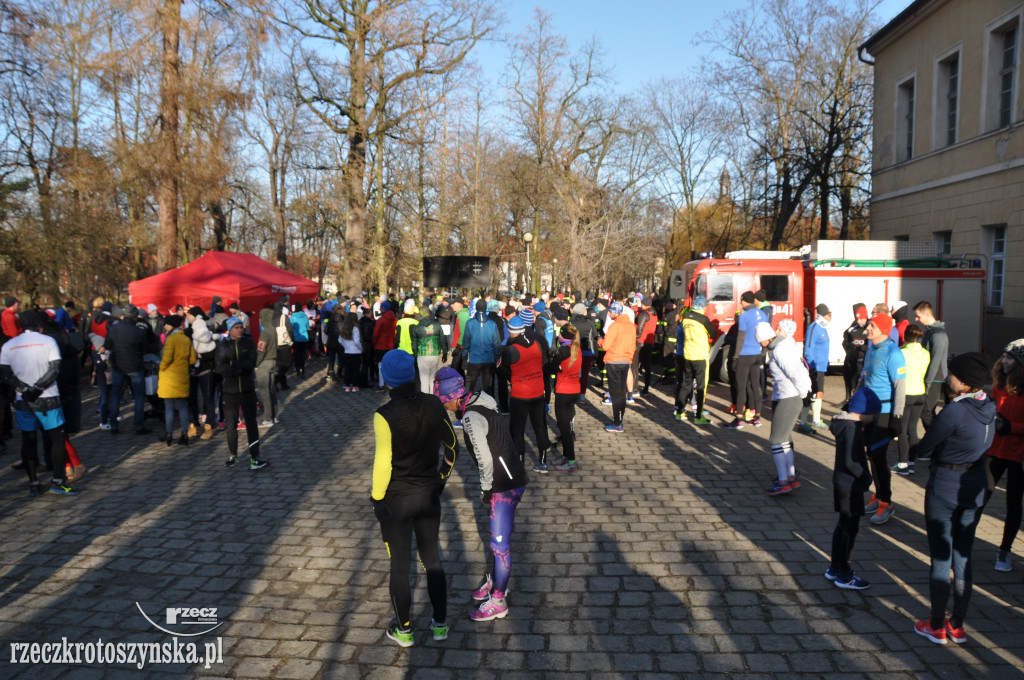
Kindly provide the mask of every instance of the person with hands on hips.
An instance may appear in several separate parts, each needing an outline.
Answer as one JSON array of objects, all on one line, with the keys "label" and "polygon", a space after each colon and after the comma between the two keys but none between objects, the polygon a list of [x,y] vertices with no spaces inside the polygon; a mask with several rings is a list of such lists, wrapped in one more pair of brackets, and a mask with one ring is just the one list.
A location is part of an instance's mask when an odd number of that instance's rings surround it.
[{"label": "person with hands on hips", "polygon": [[486,621],[507,616],[508,608],[505,597],[511,572],[511,537],[516,509],[523,496],[528,481],[524,465],[515,448],[508,426],[498,412],[495,400],[485,392],[471,394],[467,392],[463,378],[452,368],[444,367],[435,374],[434,392],[448,410],[454,411],[462,420],[466,445],[478,464],[481,489],[481,504],[489,508],[490,545],[494,558],[493,572],[485,576],[482,584],[471,596],[482,604],[469,615],[473,621]]},{"label": "person with hands on hips", "polygon": [[[415,357],[404,350],[394,349],[384,354],[379,367],[382,380],[389,389],[390,400],[376,410],[373,420],[375,443],[371,497],[374,514],[380,524],[382,537],[390,559],[390,595],[395,618],[387,628],[386,636],[404,648],[414,643],[410,616],[411,598],[409,579],[412,538],[414,531],[420,559],[427,574],[427,586],[433,612],[431,627],[433,639],[439,641],[447,639],[447,586],[438,539],[441,513],[440,496],[454,466],[458,451],[458,442],[441,401],[435,395],[421,393],[416,384]],[[438,453],[444,447],[443,464]]]}]

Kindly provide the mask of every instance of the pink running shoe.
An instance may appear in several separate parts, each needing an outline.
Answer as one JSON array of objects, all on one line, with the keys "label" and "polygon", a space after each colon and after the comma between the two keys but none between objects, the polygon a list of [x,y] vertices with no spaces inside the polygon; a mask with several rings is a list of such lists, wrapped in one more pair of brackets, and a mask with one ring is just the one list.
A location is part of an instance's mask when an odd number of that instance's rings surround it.
[{"label": "pink running shoe", "polygon": [[477,601],[487,600],[490,596],[493,586],[493,582],[490,574],[485,575],[484,583],[475,590],[472,594],[472,598]]},{"label": "pink running shoe", "polygon": [[470,613],[470,618],[475,621],[488,621],[499,618],[504,618],[509,611],[504,598],[499,599],[492,596],[482,603],[479,608]]}]

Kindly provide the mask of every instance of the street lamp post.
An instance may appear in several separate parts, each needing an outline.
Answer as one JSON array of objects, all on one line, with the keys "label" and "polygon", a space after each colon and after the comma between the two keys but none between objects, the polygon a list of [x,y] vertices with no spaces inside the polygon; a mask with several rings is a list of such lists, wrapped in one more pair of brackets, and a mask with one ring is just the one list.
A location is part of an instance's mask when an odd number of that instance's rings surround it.
[{"label": "street lamp post", "polygon": [[531,243],[533,239],[533,234],[529,232],[526,232],[523,237],[527,247],[526,260],[526,284],[527,292],[532,294],[531,280],[530,249]]}]

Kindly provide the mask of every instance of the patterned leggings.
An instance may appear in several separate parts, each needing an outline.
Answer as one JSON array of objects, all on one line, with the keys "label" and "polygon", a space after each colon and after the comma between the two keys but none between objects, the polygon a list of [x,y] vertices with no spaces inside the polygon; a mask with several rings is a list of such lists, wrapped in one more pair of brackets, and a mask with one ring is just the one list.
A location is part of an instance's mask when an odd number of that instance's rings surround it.
[{"label": "patterned leggings", "polygon": [[511,571],[510,537],[513,529],[515,510],[523,496],[526,487],[521,487],[511,490],[492,494],[491,499],[489,522],[491,537],[491,547],[494,557],[493,592],[502,594],[506,591]]}]

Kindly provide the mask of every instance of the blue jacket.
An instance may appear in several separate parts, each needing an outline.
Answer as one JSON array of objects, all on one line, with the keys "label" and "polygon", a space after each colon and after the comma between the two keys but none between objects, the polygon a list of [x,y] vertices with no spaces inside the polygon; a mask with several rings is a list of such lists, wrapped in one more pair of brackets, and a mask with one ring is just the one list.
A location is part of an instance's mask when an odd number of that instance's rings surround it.
[{"label": "blue jacket", "polygon": [[500,355],[500,350],[502,338],[493,320],[489,319],[482,313],[477,313],[467,321],[465,332],[462,338],[463,355],[469,363],[494,363]]},{"label": "blue jacket", "polygon": [[829,364],[829,352],[830,344],[827,330],[815,321],[806,329],[804,347],[804,356],[810,370],[822,373],[827,372]]},{"label": "blue jacket", "polygon": [[[917,456],[931,456],[932,460],[926,491],[962,507],[981,507],[987,483],[986,453],[993,441],[996,410],[995,402],[982,391],[973,396],[961,396],[942,409],[932,422],[924,438],[919,442]],[[974,465],[970,470],[951,470],[939,465]]]},{"label": "blue jacket", "polygon": [[290,315],[289,319],[292,326],[294,338],[299,342],[308,342],[309,338],[309,318],[303,310],[298,310]]}]

